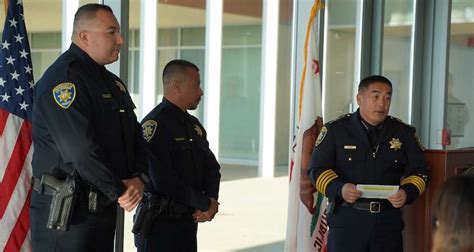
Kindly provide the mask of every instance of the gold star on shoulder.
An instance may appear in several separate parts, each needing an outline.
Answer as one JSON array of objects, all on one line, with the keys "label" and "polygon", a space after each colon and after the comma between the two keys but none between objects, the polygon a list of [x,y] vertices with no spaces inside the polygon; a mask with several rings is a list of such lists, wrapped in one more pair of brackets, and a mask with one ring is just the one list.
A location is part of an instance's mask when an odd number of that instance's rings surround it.
[{"label": "gold star on shoulder", "polygon": [[401,149],[401,146],[402,144],[398,138],[391,138],[393,139],[389,142],[390,144],[390,149],[394,149],[395,151]]}]

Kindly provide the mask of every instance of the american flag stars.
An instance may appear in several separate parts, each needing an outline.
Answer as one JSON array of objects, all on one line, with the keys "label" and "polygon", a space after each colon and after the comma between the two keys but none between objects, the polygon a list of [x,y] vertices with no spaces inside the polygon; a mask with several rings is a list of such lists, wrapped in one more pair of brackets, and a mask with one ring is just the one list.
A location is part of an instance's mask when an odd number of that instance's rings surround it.
[{"label": "american flag stars", "polygon": [[[32,66],[30,56],[30,50],[26,32],[23,21],[22,15],[12,15],[8,13],[3,33],[3,37],[0,42],[0,109],[4,109],[9,112],[25,119],[30,120],[32,99],[32,87],[34,86]],[[18,1],[10,1],[11,5]],[[19,0],[17,4],[22,4]]]}]

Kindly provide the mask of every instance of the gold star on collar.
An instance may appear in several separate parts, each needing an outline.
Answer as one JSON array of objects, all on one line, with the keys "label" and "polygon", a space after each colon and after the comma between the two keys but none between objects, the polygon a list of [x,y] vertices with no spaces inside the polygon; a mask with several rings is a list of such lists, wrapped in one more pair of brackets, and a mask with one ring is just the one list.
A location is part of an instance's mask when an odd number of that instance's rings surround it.
[{"label": "gold star on collar", "polygon": [[391,138],[393,139],[389,142],[390,144],[390,149],[394,149],[395,151],[401,149],[401,146],[402,144],[398,138]]}]

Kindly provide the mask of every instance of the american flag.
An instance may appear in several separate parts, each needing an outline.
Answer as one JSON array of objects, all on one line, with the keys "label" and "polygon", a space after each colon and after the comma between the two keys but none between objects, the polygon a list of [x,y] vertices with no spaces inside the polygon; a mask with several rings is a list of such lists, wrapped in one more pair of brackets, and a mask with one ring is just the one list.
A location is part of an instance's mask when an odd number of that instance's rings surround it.
[{"label": "american flag", "polygon": [[29,44],[24,19],[22,1],[10,1],[4,25],[2,40],[0,42],[0,177],[0,249],[7,252],[20,251],[31,251],[30,232],[29,210],[31,190],[30,186],[31,174],[31,162],[33,150],[31,132],[32,100],[32,88],[34,84]]}]

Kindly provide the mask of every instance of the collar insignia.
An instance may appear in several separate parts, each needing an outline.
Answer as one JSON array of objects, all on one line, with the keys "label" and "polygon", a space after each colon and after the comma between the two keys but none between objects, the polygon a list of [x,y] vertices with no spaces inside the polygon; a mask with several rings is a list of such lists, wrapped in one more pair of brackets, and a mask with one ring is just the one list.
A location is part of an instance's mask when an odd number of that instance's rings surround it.
[{"label": "collar insignia", "polygon": [[315,143],[315,147],[319,145],[323,140],[327,134],[327,129],[324,125],[321,129],[319,134],[317,138]]},{"label": "collar insignia", "polygon": [[148,142],[152,139],[156,131],[157,126],[157,122],[153,120],[146,120],[142,125],[143,135],[144,139]]},{"label": "collar insignia", "polygon": [[395,151],[401,149],[401,146],[402,144],[398,138],[391,138],[393,139],[389,142],[390,144],[390,149],[394,149]]},{"label": "collar insignia", "polygon": [[203,132],[201,128],[197,125],[195,123],[194,128],[195,131],[197,132],[195,133],[201,137],[203,136]]},{"label": "collar insignia", "polygon": [[126,92],[126,88],[125,88],[124,84],[116,80],[115,81],[116,86],[120,89],[120,91],[124,93]]},{"label": "collar insignia", "polygon": [[64,109],[68,109],[75,99],[76,93],[75,85],[72,83],[65,82],[67,83],[61,83],[56,86],[53,90],[53,96],[55,101],[58,105]]}]

